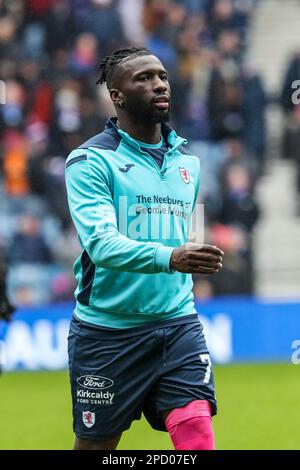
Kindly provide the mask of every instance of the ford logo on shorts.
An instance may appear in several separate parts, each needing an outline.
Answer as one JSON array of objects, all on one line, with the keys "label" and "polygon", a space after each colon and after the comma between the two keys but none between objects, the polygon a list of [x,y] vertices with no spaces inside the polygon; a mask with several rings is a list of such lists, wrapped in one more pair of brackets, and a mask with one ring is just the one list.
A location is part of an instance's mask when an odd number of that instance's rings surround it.
[{"label": "ford logo on shorts", "polygon": [[104,377],[98,376],[88,375],[84,375],[86,376],[82,376],[77,379],[77,383],[84,387],[85,388],[92,390],[101,390],[109,388],[114,384],[114,381],[110,379]]}]

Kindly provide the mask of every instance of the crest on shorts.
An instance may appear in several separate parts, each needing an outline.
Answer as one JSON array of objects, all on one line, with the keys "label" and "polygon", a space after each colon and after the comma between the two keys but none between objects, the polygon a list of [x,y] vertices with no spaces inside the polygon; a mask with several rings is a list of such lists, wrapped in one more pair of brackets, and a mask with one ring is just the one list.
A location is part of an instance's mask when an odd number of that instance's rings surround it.
[{"label": "crest on shorts", "polygon": [[179,169],[181,177],[182,177],[183,181],[187,184],[190,182],[190,175],[188,170],[183,167],[180,167]]},{"label": "crest on shorts", "polygon": [[82,419],[84,424],[87,428],[91,428],[95,423],[95,413],[88,411],[84,411],[86,412],[82,412]]}]

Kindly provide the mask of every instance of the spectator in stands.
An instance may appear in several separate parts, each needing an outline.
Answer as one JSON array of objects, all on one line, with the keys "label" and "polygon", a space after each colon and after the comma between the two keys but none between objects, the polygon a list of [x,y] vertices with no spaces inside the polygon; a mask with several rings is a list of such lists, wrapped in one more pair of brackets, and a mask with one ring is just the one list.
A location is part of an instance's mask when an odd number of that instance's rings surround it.
[{"label": "spectator in stands", "polygon": [[69,67],[74,76],[81,77],[90,75],[94,71],[97,64],[98,59],[97,46],[97,42],[95,36],[90,33],[86,32],[80,34],[76,39],[74,48],[71,52],[69,59]]},{"label": "spectator in stands", "polygon": [[222,205],[218,217],[218,221],[226,225],[235,225],[240,227],[248,233],[251,233],[259,217],[259,211],[258,206],[253,195],[253,181],[251,181],[251,175],[249,167],[241,162],[229,163],[225,168],[223,178],[224,183],[223,190]]},{"label": "spectator in stands", "polygon": [[213,35],[213,37],[216,41],[224,30],[232,30],[238,27],[237,21],[237,17],[235,11],[233,7],[233,2],[230,0],[215,0],[211,2],[212,4],[209,16],[209,25]]},{"label": "spectator in stands", "polygon": [[221,249],[226,249],[226,259],[224,260],[225,272],[220,281],[215,275],[211,280],[213,287],[214,295],[248,295],[253,294],[253,269],[251,245],[249,245],[249,237],[247,233],[242,227],[235,225],[227,225],[217,224],[211,227],[210,239],[215,243],[219,240],[224,248]]},{"label": "spectator in stands", "polygon": [[249,295],[253,293],[253,271],[251,254],[249,251],[249,246],[247,234],[242,228],[231,225],[216,224],[211,227],[209,239],[211,243],[218,243],[222,245],[222,250],[226,250],[224,260],[223,274],[221,277],[212,275],[209,280],[205,277],[198,275],[193,276],[194,280],[194,293],[202,299],[208,299],[215,296],[238,295]]},{"label": "spectator in stands", "polygon": [[7,250],[7,256],[11,264],[24,263],[33,263],[48,264],[53,262],[53,257],[42,235],[40,223],[38,218],[31,214],[26,214],[21,217],[19,231],[14,236]]},{"label": "spectator in stands", "polygon": [[2,60],[10,57],[16,60],[20,55],[18,46],[17,37],[17,25],[13,18],[10,15],[6,14],[0,17],[0,59]]},{"label": "spectator in stands", "polygon": [[[300,138],[300,102],[299,98],[300,60],[300,51],[292,59],[289,64],[285,75],[281,93],[280,101],[284,115],[284,127],[282,147],[283,158],[290,158],[295,161],[296,169],[296,189],[299,200],[300,192],[300,152],[299,148]],[[300,204],[299,202],[297,212],[300,216]]]},{"label": "spectator in stands", "polygon": [[223,61],[220,66],[213,71],[209,90],[208,103],[209,117],[211,125],[211,136],[212,140],[218,141],[234,137],[241,137],[245,129],[244,104],[245,96],[237,66],[233,62]]},{"label": "spectator in stands", "polygon": [[[30,187],[28,177],[28,151],[26,138],[22,132],[14,129],[7,129],[3,139],[3,177],[5,190],[8,196],[16,198],[24,197],[29,194]],[[15,109],[16,113],[14,123],[16,123],[18,118],[18,110]],[[12,115],[11,117],[10,124],[12,124]]]},{"label": "spectator in stands", "polygon": [[264,88],[261,79],[251,65],[246,63],[241,69],[241,82],[243,90],[244,98],[243,113],[245,125],[242,137],[245,146],[249,154],[251,154],[256,176],[260,176],[264,173],[265,163],[266,137],[266,120],[265,111],[267,102]]},{"label": "spectator in stands", "polygon": [[91,0],[91,5],[85,25],[85,29],[92,33],[97,39],[99,48],[102,56],[108,55],[111,51],[120,47],[126,44],[125,34],[123,30],[119,11],[117,7],[119,2],[116,0]]}]

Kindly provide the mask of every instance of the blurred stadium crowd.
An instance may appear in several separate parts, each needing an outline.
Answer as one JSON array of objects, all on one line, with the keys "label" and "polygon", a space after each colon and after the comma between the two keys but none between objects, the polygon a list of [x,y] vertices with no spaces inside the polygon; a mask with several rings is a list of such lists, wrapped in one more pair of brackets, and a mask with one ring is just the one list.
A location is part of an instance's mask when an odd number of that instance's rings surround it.
[{"label": "blurred stadium crowd", "polygon": [[208,279],[195,279],[195,293],[200,299],[217,295],[253,293],[252,232],[259,217],[259,208],[255,199],[255,186],[264,169],[266,138],[265,113],[266,98],[260,78],[246,60],[249,25],[257,0],[0,0],[0,77],[6,86],[6,104],[0,106],[1,145],[0,152],[0,250],[10,263],[10,289],[16,305],[37,305],[41,303],[72,299],[75,286],[71,266],[79,251],[79,245],[67,209],[64,181],[65,160],[68,153],[92,135],[100,132],[108,116],[114,114],[105,86],[96,86],[98,60],[117,48],[133,44],[144,45],[160,58],[169,71],[173,93],[172,124],[179,134],[187,138],[190,146],[201,159],[202,177],[200,200],[205,203],[206,241],[220,246],[226,253],[223,272]]}]

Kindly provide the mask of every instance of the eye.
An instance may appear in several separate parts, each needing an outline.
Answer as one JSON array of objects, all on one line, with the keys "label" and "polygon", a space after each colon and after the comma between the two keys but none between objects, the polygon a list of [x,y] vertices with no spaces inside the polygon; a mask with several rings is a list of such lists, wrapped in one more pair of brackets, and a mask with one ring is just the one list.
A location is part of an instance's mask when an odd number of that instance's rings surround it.
[{"label": "eye", "polygon": [[148,75],[142,75],[137,79],[140,81],[144,81],[148,80],[149,76],[148,78]]},{"label": "eye", "polygon": [[161,75],[161,79],[165,81],[169,80],[168,79],[168,76],[166,74],[162,74],[164,75]]}]

